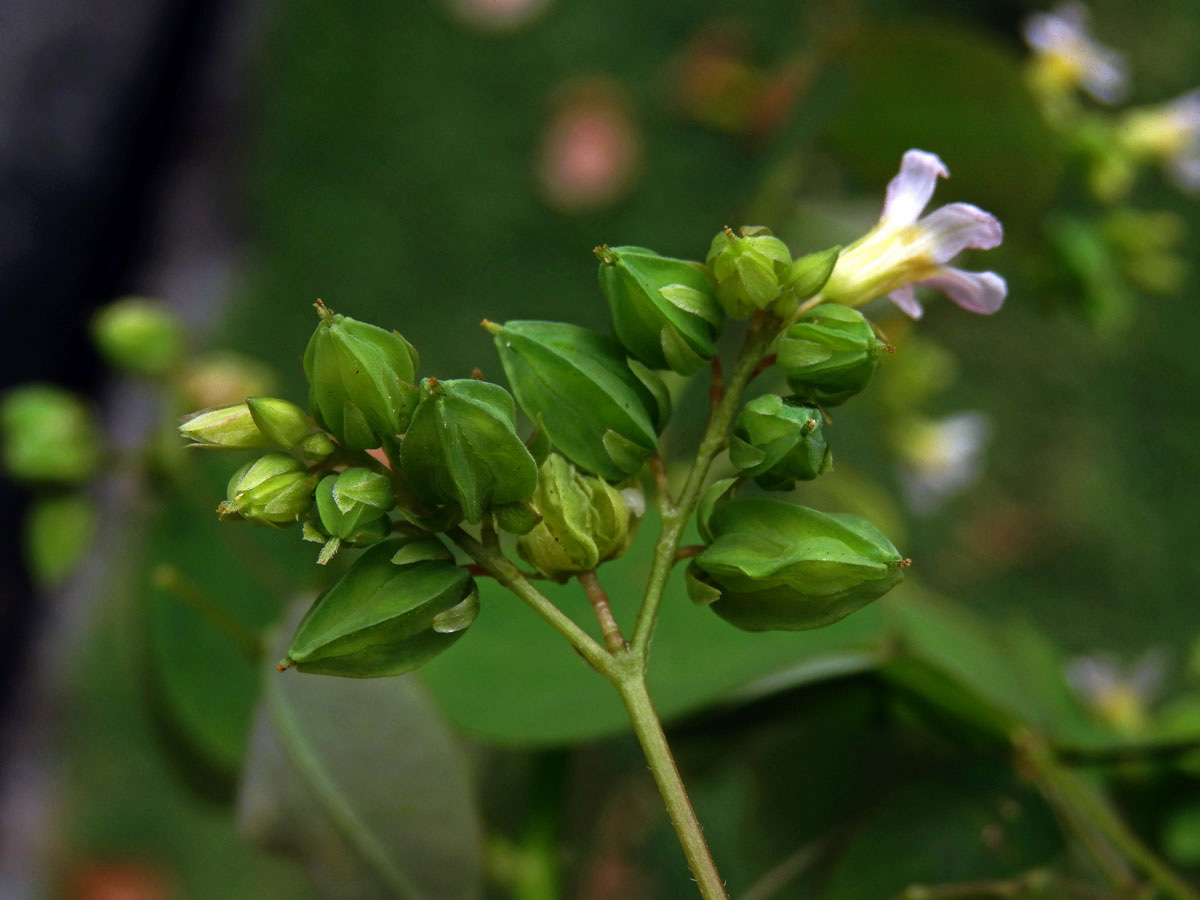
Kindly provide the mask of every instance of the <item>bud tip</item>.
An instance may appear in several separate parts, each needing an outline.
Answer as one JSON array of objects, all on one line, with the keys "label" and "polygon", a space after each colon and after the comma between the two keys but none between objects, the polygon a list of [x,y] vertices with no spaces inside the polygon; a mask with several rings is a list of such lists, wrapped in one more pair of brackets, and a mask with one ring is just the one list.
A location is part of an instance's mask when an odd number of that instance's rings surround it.
[{"label": "bud tip", "polygon": [[607,244],[603,244],[592,249],[594,254],[603,264],[611,264],[615,261],[611,250]]},{"label": "bud tip", "polygon": [[292,666],[292,660],[288,656],[274,664],[277,671],[283,672]]},{"label": "bud tip", "polygon": [[480,323],[483,328],[493,335],[497,335],[502,331],[502,326],[492,322],[485,317]]},{"label": "bud tip", "polygon": [[328,308],[324,303],[322,299],[318,298],[313,305],[322,321],[329,321],[333,316],[333,311]]},{"label": "bud tip", "polygon": [[905,558],[899,562],[898,565],[899,568],[909,568],[912,564],[912,560],[909,558]]}]

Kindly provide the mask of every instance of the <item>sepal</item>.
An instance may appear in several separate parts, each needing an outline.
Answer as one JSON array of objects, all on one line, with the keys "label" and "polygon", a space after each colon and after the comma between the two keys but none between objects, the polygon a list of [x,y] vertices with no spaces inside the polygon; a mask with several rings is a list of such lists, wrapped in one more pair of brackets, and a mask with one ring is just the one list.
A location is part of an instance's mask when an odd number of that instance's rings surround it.
[{"label": "sepal", "polygon": [[747,476],[754,478],[759,486],[769,490],[792,490],[797,480],[811,480],[832,468],[832,456],[823,433],[822,413],[814,407],[769,394],[755,398],[742,409],[735,423],[729,449],[730,462]]},{"label": "sepal", "polygon": [[372,449],[405,432],[419,398],[414,381],[419,359],[415,350],[402,335],[334,313],[318,300],[317,307],[321,319],[306,349],[302,365],[310,387],[309,399],[311,411],[319,423],[349,448],[355,450]]},{"label": "sepal", "polygon": [[712,284],[702,269],[690,262],[666,257],[645,248],[602,246],[595,251],[600,260],[599,275],[600,286],[609,304],[615,334],[630,355],[651,368],[668,368],[687,376],[702,367],[716,354],[715,340],[719,336],[724,317]]},{"label": "sepal", "polygon": [[494,334],[501,361],[518,402],[531,420],[540,417],[555,449],[585,471],[617,483],[637,471],[657,448],[657,435],[669,414],[669,396],[659,377],[644,366],[633,370],[622,347],[614,340],[573,325],[535,321],[511,321],[502,326],[486,322],[485,327]]},{"label": "sepal", "polygon": [[793,392],[803,399],[826,406],[839,405],[866,388],[888,346],[878,338],[870,322],[858,310],[837,304],[822,304],[802,314],[780,339],[777,352],[777,364],[783,371]]},{"label": "sepal", "polygon": [[742,497],[717,506],[708,523],[712,541],[689,565],[689,594],[700,603],[716,594],[720,595],[707,604],[720,616],[742,630],[806,630],[832,624],[883,595],[901,580],[906,562],[887,538],[865,520],[854,516],[827,514],[772,498]]},{"label": "sepal", "polygon": [[[443,556],[430,552],[429,543],[441,543],[432,538],[389,540],[367,549],[335,585],[319,597],[302,619],[281,668],[295,667],[298,671],[352,677],[375,677],[402,674],[423,665],[457,641],[479,612],[476,586],[466,571]],[[414,542],[419,548],[410,554],[403,553]]]},{"label": "sepal", "polygon": [[316,476],[310,474],[304,464],[288,454],[276,452],[267,454],[246,464],[236,471],[228,483],[226,500],[218,505],[217,514],[223,519],[242,520],[264,526],[280,528],[299,522],[312,505]]},{"label": "sepal", "polygon": [[400,463],[405,480],[420,499],[433,506],[450,506],[469,522],[479,522],[486,510],[530,499],[537,485],[537,464],[515,430],[515,404],[508,392],[498,385],[474,379],[438,381],[426,378],[421,384],[421,399],[400,449]]}]

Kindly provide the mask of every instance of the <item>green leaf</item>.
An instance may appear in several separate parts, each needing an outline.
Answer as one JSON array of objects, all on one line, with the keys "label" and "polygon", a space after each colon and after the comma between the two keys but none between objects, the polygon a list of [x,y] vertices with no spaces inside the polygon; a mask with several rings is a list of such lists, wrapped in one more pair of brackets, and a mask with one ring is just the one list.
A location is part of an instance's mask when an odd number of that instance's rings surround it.
[{"label": "green leaf", "polygon": [[[240,829],[256,843],[295,856],[328,897],[346,900],[388,897],[404,900],[473,900],[482,890],[481,826],[471,793],[467,760],[418,682],[406,677],[361,681],[332,678],[309,678],[269,672],[263,703],[258,709],[238,799]],[[283,654],[291,630],[281,629],[274,654]]]}]

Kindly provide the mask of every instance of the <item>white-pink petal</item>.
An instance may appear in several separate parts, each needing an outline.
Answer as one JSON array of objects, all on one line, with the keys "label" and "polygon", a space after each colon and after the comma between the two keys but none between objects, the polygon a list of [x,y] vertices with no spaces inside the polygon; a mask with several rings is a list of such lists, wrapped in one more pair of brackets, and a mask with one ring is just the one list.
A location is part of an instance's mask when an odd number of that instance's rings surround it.
[{"label": "white-pink petal", "polygon": [[938,177],[949,177],[949,171],[936,154],[910,148],[903,156],[900,172],[889,182],[882,214],[881,221],[890,225],[905,225],[914,223],[932,196]]},{"label": "white-pink petal", "polygon": [[923,307],[916,298],[914,287],[911,283],[903,286],[891,292],[888,296],[906,315],[915,320],[921,318],[923,314]]},{"label": "white-pink petal", "polygon": [[959,306],[970,311],[985,315],[997,312],[1002,306],[1007,294],[1007,285],[1005,280],[994,272],[970,272],[951,267],[944,267],[937,274],[918,282],[923,286],[935,289],[945,294]]},{"label": "white-pink petal", "polygon": [[1001,223],[992,215],[971,204],[963,203],[952,203],[941,207],[919,221],[920,226],[934,246],[933,259],[939,264],[947,262],[965,249],[991,249],[1002,243],[1003,231]]},{"label": "white-pink petal", "polygon": [[1087,40],[1088,11],[1082,3],[1070,3],[1061,5],[1051,13],[1038,12],[1029,16],[1024,27],[1024,36],[1026,41],[1033,49],[1046,52],[1058,51],[1067,46],[1072,46]]}]

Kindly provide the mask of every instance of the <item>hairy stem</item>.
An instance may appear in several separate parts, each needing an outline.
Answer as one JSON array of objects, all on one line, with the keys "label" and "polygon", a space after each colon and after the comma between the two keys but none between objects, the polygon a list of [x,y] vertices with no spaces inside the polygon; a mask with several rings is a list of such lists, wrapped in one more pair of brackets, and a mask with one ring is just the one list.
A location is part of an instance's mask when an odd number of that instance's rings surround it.
[{"label": "hairy stem", "polygon": [[729,900],[703,834],[702,830],[668,746],[665,735],[646,688],[641,672],[614,682],[633,724],[634,730],[647,760],[702,897],[706,900]]}]

